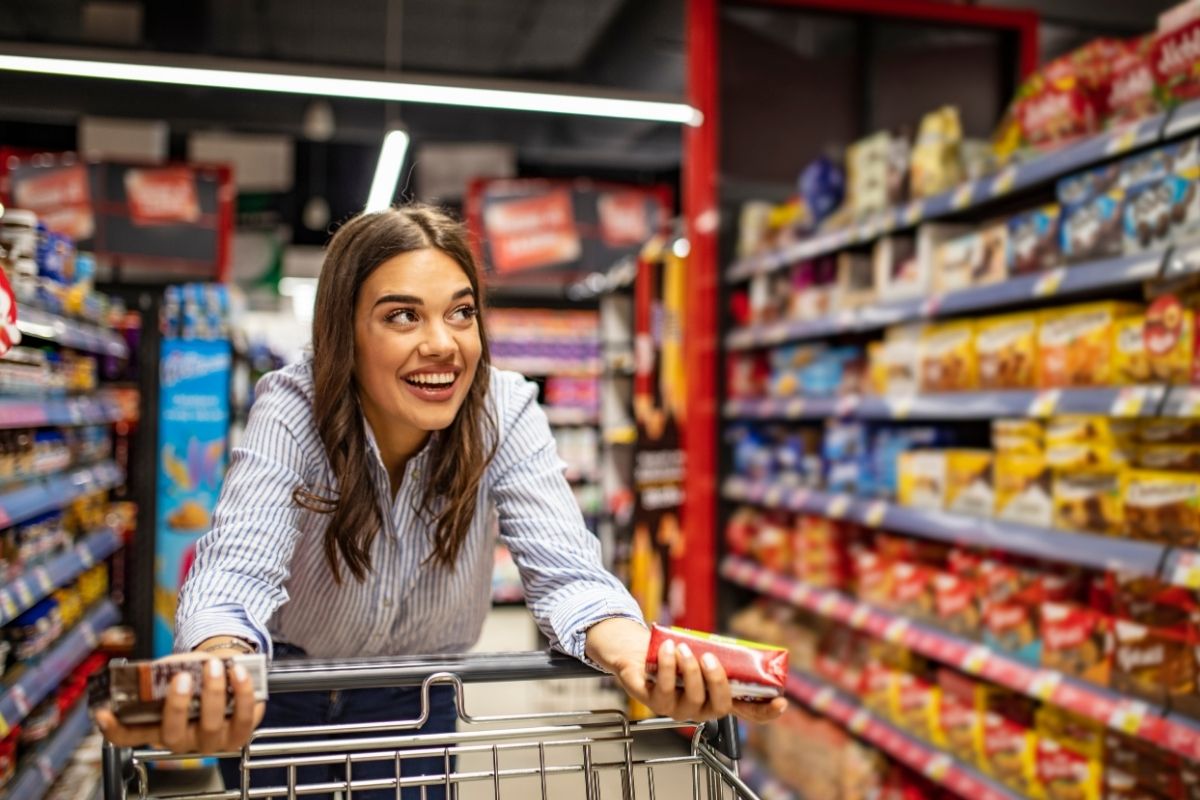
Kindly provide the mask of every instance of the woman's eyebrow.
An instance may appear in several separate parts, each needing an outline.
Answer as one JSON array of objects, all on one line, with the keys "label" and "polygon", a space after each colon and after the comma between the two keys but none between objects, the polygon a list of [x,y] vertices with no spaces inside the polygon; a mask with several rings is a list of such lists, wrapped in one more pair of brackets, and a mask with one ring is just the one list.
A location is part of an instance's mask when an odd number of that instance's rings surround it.
[{"label": "woman's eyebrow", "polygon": [[417,296],[402,294],[385,294],[376,299],[374,306],[386,303],[397,303],[411,305],[424,305],[423,300]]},{"label": "woman's eyebrow", "polygon": [[470,296],[474,296],[474,291],[471,287],[466,287],[459,290],[452,295],[451,300],[452,302]]}]

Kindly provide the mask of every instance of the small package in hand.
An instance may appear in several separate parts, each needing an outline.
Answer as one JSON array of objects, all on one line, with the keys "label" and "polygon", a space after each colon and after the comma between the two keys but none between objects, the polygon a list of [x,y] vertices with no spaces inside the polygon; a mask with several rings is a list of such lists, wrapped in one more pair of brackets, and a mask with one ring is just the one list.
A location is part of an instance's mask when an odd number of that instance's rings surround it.
[{"label": "small package in hand", "polygon": [[782,695],[785,688],[788,666],[788,652],[785,648],[751,642],[713,634],[654,624],[651,628],[651,638],[646,661],[649,677],[653,678],[657,670],[659,649],[667,641],[673,641],[677,647],[685,642],[698,660],[708,653],[714,655],[725,670],[734,697],[739,699],[766,700]]},{"label": "small package in hand", "polygon": [[[108,707],[121,723],[128,725],[141,724],[156,724],[161,720],[163,704],[175,677],[183,671],[192,675],[192,696],[189,708],[189,719],[198,719],[204,669],[212,656],[195,652],[188,657],[166,660],[129,661],[123,659],[112,659],[106,668],[100,670],[89,679],[89,704],[92,708]],[[259,654],[235,655],[224,659],[226,670],[237,664],[245,668],[252,682],[256,703],[267,700],[266,656]],[[227,682],[228,703],[225,716],[231,716],[233,709],[232,686]]]}]

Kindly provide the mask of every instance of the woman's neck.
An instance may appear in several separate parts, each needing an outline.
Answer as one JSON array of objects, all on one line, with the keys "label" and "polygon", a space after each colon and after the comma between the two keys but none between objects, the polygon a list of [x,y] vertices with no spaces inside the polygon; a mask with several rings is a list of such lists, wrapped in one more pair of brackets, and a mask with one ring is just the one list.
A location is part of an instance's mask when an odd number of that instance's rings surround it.
[{"label": "woman's neck", "polygon": [[389,476],[391,494],[393,499],[398,491],[408,462],[427,443],[430,433],[402,423],[391,422],[364,405],[364,415],[374,436],[381,460]]}]

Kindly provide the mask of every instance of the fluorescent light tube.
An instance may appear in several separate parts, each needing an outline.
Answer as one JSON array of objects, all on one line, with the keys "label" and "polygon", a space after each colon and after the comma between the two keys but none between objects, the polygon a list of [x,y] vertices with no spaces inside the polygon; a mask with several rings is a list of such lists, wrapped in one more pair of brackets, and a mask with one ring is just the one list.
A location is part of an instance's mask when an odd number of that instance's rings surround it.
[{"label": "fluorescent light tube", "polygon": [[51,75],[228,89],[234,89],[397,102],[408,102],[642,120],[698,126],[703,118],[700,112],[685,103],[583,94],[570,94],[477,86],[331,77],[273,72],[118,62],[78,58],[65,58],[0,53],[0,70]]},{"label": "fluorescent light tube", "polygon": [[391,205],[409,144],[409,135],[403,130],[396,129],[389,132],[384,139],[369,195],[364,211],[368,213],[387,209]]}]

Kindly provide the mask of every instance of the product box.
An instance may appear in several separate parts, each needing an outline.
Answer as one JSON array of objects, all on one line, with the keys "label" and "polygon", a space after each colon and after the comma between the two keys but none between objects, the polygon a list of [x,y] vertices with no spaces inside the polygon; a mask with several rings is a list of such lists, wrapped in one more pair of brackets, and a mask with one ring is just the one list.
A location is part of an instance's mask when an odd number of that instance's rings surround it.
[{"label": "product box", "polygon": [[1130,537],[1185,547],[1200,546],[1200,473],[1173,472],[1133,469],[1126,472],[1124,483],[1124,513],[1126,531]]},{"label": "product box", "polygon": [[1164,105],[1171,106],[1200,96],[1200,75],[1194,65],[1200,61],[1200,20],[1193,20],[1177,28],[1158,34],[1151,45],[1149,59],[1153,70],[1157,94]]},{"label": "product box", "polygon": [[1087,531],[1117,535],[1124,531],[1124,508],[1122,500],[1122,479],[1120,471],[1076,473],[1069,472],[1056,474],[1053,480],[1053,527],[1062,529]]},{"label": "product box", "polygon": [[1193,444],[1200,443],[1200,421],[1185,419],[1177,419],[1164,417],[1141,420],[1137,428],[1137,438],[1140,443],[1149,445],[1164,444]]},{"label": "product box", "polygon": [[919,346],[919,359],[920,391],[932,393],[971,390],[978,386],[978,366],[975,349],[975,324],[968,320],[942,323],[928,326],[923,333]]},{"label": "product box", "polygon": [[965,764],[971,764],[977,761],[977,745],[981,732],[981,715],[977,705],[978,682],[953,670],[943,668],[938,670],[936,679],[938,690],[934,717],[933,743]]},{"label": "product box", "polygon": [[979,389],[1007,389],[1030,388],[1037,386],[1037,347],[1039,319],[1037,313],[1022,313],[983,318],[976,323],[975,349],[977,354],[979,375]]},{"label": "product box", "polygon": [[1034,707],[1035,701],[999,687],[983,686],[978,699],[981,715],[979,755],[981,768],[987,773],[1021,794],[1036,797],[1036,772],[1037,738],[1034,726]]},{"label": "product box", "polygon": [[851,144],[846,148],[845,159],[847,171],[847,201],[852,214],[857,217],[884,210],[888,204],[888,165],[891,146],[891,135],[885,131],[879,131]]},{"label": "product box", "polygon": [[1113,624],[1114,648],[1111,681],[1112,688],[1124,694],[1131,694],[1158,704],[1164,704],[1172,698],[1194,695],[1195,686],[1195,665],[1188,639],[1186,627],[1173,629],[1142,624],[1123,619],[1116,619]]},{"label": "product box", "polygon": [[872,251],[875,277],[874,284],[878,296],[887,300],[898,300],[922,296],[929,292],[932,286],[932,259],[923,260],[918,257],[916,240],[913,236],[888,235],[877,240]]},{"label": "product box", "polygon": [[1133,442],[1139,428],[1138,423],[1133,420],[1116,419],[1107,416],[1074,414],[1053,417],[1045,425],[1045,441],[1047,447],[1063,444],[1098,443],[1119,444],[1124,445]]},{"label": "product box", "polygon": [[933,576],[932,587],[935,622],[939,628],[964,637],[973,638],[978,636],[981,618],[981,614],[977,600],[978,588],[974,581],[964,576],[946,572],[939,572]]},{"label": "product box", "polygon": [[934,583],[935,573],[932,568],[913,562],[901,561],[892,564],[892,602],[887,606],[908,617],[923,620],[932,620],[934,616]]},{"label": "product box", "polygon": [[989,225],[981,229],[957,236],[937,245],[934,250],[934,288],[939,294],[1002,281],[1007,277],[1006,260],[1007,226],[1001,223]]},{"label": "product box", "polygon": [[920,381],[920,344],[925,328],[924,324],[911,324],[889,328],[878,352],[880,377],[885,387],[882,393],[893,396],[915,394],[919,391]]},{"label": "product box", "polygon": [[890,711],[892,719],[903,729],[923,740],[929,740],[932,736],[937,699],[937,686],[922,676],[908,672],[897,672],[892,675]]},{"label": "product box", "polygon": [[1094,722],[1051,706],[1044,706],[1036,712],[1036,726],[1038,737],[1037,770],[1038,782],[1046,800],[1100,800],[1102,761],[1104,750],[1103,728]]},{"label": "product box", "polygon": [[1192,381],[1195,355],[1194,350],[1196,335],[1195,323],[1193,310],[1184,308],[1177,296],[1169,294],[1157,298],[1148,308],[1145,316],[1144,342],[1148,364],[1149,379],[1175,384],[1186,384]]},{"label": "product box", "polygon": [[1004,599],[985,600],[982,606],[983,628],[983,641],[986,645],[1003,650],[1029,664],[1035,665],[1039,663],[1041,655],[1041,642],[1038,631],[1036,606],[1024,597],[1014,595]]},{"label": "product box", "polygon": [[1042,666],[1085,679],[1102,686],[1108,686],[1111,662],[1111,638],[1109,634],[1110,622],[1108,618],[1088,606],[1062,602],[1044,602],[1040,610],[1040,631],[1042,642]]},{"label": "product box", "polygon": [[1154,72],[1149,58],[1153,40],[1153,36],[1147,35],[1130,42],[1112,65],[1112,72],[1106,102],[1108,124],[1115,125],[1131,123],[1156,114],[1162,108],[1155,90]]},{"label": "product box", "polygon": [[935,426],[883,426],[874,430],[871,436],[868,475],[863,482],[865,495],[891,499],[897,495],[899,482],[899,454],[915,448],[926,448],[949,443],[951,438],[945,429]]},{"label": "product box", "polygon": [[958,513],[989,518],[993,513],[995,505],[995,495],[992,480],[993,465],[991,450],[976,450],[957,449],[946,451],[947,476],[946,509]]},{"label": "product box", "polygon": [[1116,320],[1115,326],[1115,343],[1112,369],[1114,382],[1118,384],[1135,384],[1144,383],[1150,380],[1150,361],[1144,340],[1145,320],[1144,315],[1133,315]]},{"label": "product box", "polygon": [[836,306],[841,309],[856,309],[876,302],[874,265],[871,257],[865,253],[843,252],[838,255],[837,262]]},{"label": "product box", "polygon": [[1116,339],[1116,323],[1119,319],[1139,313],[1141,308],[1133,304],[1114,302],[1101,302],[1048,310],[1041,313],[1038,341],[1038,377],[1042,388],[1056,388],[1111,385],[1115,377],[1113,367]]},{"label": "product box", "polygon": [[1046,465],[1053,470],[1070,472],[1083,471],[1093,472],[1120,469],[1131,461],[1134,450],[1120,442],[1109,442],[1098,440],[1090,442],[1063,442],[1046,444]]},{"label": "product box", "polygon": [[1043,456],[1039,454],[1010,454],[1001,452],[996,455],[994,473],[995,495],[995,516],[1003,520],[1038,527],[1051,527],[1053,523],[1053,506],[1051,482],[1051,474]]},{"label": "product box", "polygon": [[1110,163],[1060,178],[1056,185],[1056,196],[1064,214],[1069,211],[1085,205],[1113,189],[1118,187],[1121,173],[1120,164]]},{"label": "product box", "polygon": [[1165,178],[1173,174],[1175,147],[1171,145],[1164,145],[1129,156],[1118,163],[1118,172],[1116,188],[1124,189],[1127,193],[1160,183]]},{"label": "product box", "polygon": [[927,222],[920,225],[917,230],[915,242],[915,257],[929,278],[924,289],[918,294],[926,294],[945,291],[941,286],[945,285],[955,288],[963,288],[970,283],[956,283],[955,279],[948,280],[939,276],[939,254],[943,246],[958,240],[964,241],[978,233],[978,227],[973,225]]},{"label": "product box", "polygon": [[1195,181],[1177,174],[1169,174],[1165,178],[1137,189],[1130,190],[1125,204],[1124,249],[1125,253],[1134,253],[1157,247],[1164,247],[1173,241],[1196,232],[1200,224],[1200,195]]},{"label": "product box", "polygon": [[[1128,736],[1113,730],[1107,730],[1104,737],[1104,759],[1106,767],[1106,777],[1116,771],[1118,778],[1118,784],[1131,793],[1138,788],[1155,793],[1153,798],[1183,796],[1184,788],[1181,779],[1182,759],[1178,755],[1160,748],[1136,736]],[[1129,793],[1128,797],[1144,797],[1144,795]]]},{"label": "product box", "polygon": [[1155,445],[1141,445],[1136,449],[1134,457],[1134,466],[1142,470],[1163,471],[1192,472],[1200,473],[1200,444],[1157,444]]},{"label": "product box", "polygon": [[912,507],[939,510],[944,509],[946,497],[948,474],[946,451],[930,450],[914,450],[899,454],[899,484],[898,499],[900,504]]},{"label": "product box", "polygon": [[992,424],[992,446],[997,453],[1008,455],[1043,455],[1045,430],[1042,421],[1033,419],[993,419]]},{"label": "product box", "polygon": [[1077,263],[1120,256],[1124,250],[1124,224],[1125,192],[1119,189],[1112,189],[1064,213],[1061,225],[1061,248],[1065,263]]},{"label": "product box", "polygon": [[1058,204],[1050,204],[1016,215],[1009,220],[1006,253],[1008,274],[1016,276],[1046,270],[1058,266],[1062,261],[1062,252],[1060,238],[1061,208]]}]

